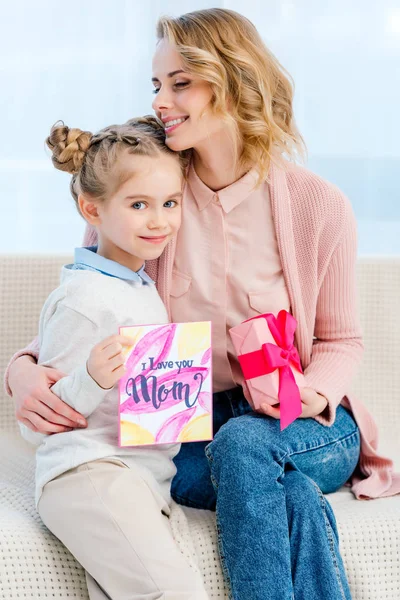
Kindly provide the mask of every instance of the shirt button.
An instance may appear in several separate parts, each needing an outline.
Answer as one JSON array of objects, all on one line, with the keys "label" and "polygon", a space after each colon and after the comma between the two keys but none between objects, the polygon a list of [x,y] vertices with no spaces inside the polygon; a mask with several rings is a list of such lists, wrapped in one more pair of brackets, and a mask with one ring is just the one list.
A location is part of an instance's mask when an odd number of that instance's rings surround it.
[{"label": "shirt button", "polygon": [[214,197],[214,201],[218,206],[220,203],[220,202],[219,198],[217,194],[215,194]]}]

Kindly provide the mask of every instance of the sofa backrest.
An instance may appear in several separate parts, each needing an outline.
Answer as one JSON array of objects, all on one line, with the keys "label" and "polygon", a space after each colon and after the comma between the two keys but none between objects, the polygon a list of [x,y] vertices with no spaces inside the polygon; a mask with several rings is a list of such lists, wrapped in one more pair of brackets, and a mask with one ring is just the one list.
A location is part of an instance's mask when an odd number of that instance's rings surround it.
[{"label": "sofa backrest", "polygon": [[[384,451],[398,456],[400,465],[400,257],[388,258],[359,258],[357,269],[360,313],[366,348],[363,364],[354,383],[354,390],[372,412],[380,427],[381,446]],[[0,372],[3,373],[11,356],[33,339],[37,332],[37,324],[42,305],[49,292],[57,286],[61,265],[72,261],[70,256],[24,255],[4,256],[0,257],[0,313],[1,325],[0,348]],[[0,389],[0,428],[7,430],[16,430],[13,401]]]},{"label": "sofa backrest", "polygon": [[[59,282],[61,266],[72,261],[71,256],[60,255],[52,257],[48,255],[1,255],[0,260],[0,370],[2,377],[11,356],[17,351],[23,348],[38,334],[38,320],[44,301],[51,291],[56,288]],[[13,400],[6,395],[3,385],[1,385],[0,394],[0,428],[10,431],[18,430],[14,414],[15,413]]]}]

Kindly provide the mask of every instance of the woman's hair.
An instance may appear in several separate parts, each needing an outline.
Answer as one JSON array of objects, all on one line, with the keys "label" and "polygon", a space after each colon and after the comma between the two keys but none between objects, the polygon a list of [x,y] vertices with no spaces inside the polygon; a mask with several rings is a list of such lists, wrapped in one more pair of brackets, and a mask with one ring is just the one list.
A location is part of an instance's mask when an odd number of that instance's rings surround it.
[{"label": "woman's hair", "polygon": [[70,187],[72,196],[78,206],[78,194],[88,195],[98,200],[104,200],[112,195],[132,173],[132,169],[124,169],[124,164],[118,162],[124,153],[140,156],[158,156],[162,153],[167,153],[179,157],[183,171],[185,167],[184,158],[171,151],[165,144],[165,134],[162,122],[152,115],[132,119],[121,125],[113,125],[105,128],[94,134],[74,128],[70,129],[62,122],[56,123],[52,128],[46,142],[47,146],[52,150],[52,163],[58,169],[72,174]]},{"label": "woman's hair", "polygon": [[267,49],[253,24],[245,17],[231,10],[215,8],[191,12],[176,18],[163,17],[157,22],[157,40],[165,39],[175,46],[189,72],[210,83],[213,91],[212,106],[217,115],[234,125],[236,145],[240,139],[244,147],[238,159],[240,167],[257,166],[260,182],[266,178],[271,160],[279,161],[282,156],[291,159],[303,156],[305,151],[304,142],[295,125],[293,115],[293,85],[290,77],[272,53]]}]

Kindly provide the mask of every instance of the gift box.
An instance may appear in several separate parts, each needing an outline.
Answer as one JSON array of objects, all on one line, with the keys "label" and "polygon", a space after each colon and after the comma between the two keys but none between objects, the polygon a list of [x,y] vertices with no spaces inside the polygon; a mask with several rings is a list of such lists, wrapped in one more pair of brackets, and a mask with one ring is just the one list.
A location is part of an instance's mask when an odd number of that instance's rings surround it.
[{"label": "gift box", "polygon": [[302,411],[299,387],[305,387],[305,382],[299,356],[297,350],[294,346],[294,335],[297,323],[294,317],[283,309],[276,317],[270,313],[254,317],[230,329],[230,335],[245,379],[244,383],[255,409],[261,408],[261,404],[280,405],[280,421],[282,430],[300,416]]}]

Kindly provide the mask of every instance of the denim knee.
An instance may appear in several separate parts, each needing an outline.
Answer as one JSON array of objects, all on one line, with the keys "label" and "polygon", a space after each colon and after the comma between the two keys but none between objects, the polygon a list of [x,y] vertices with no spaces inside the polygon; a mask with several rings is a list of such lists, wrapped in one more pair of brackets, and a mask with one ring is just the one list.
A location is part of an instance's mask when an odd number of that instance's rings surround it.
[{"label": "denim knee", "polygon": [[[321,499],[316,485],[309,477],[297,470],[287,470],[285,473],[283,483],[285,490],[287,510],[290,511],[295,511],[299,509],[304,512],[304,506],[320,508]],[[311,510],[310,514],[311,518],[313,513]]]},{"label": "denim knee", "polygon": [[215,459],[221,453],[226,456],[228,455],[240,457],[246,449],[256,447],[256,433],[254,429],[253,423],[244,416],[242,417],[231,418],[228,422],[224,424],[216,434],[213,441],[207,446],[207,453],[211,453]]},{"label": "denim knee", "polygon": [[219,463],[238,467],[258,463],[265,469],[267,465],[276,462],[283,463],[287,451],[277,443],[276,435],[269,435],[270,425],[279,427],[279,423],[269,423],[265,417],[253,414],[232,418],[220,428],[214,439],[206,448],[206,454],[211,464]]}]

